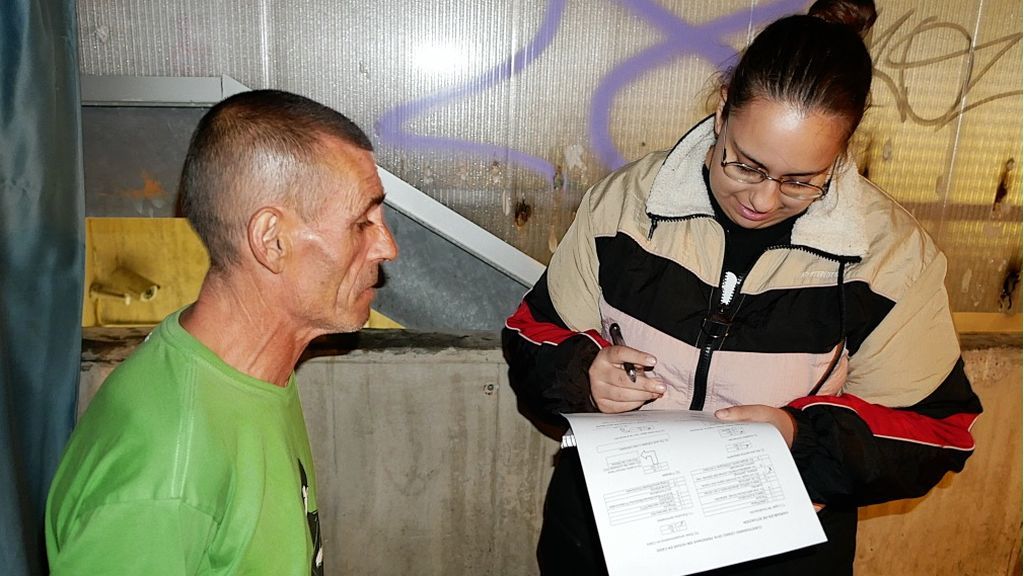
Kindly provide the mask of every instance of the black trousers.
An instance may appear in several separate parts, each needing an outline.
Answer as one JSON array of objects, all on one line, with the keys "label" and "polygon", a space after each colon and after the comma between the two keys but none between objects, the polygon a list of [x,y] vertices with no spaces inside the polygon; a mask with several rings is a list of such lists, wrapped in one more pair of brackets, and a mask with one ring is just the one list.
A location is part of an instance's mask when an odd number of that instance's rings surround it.
[{"label": "black trousers", "polygon": [[[570,448],[561,451],[546,495],[542,529],[537,550],[538,565],[543,576],[573,575],[578,576],[604,576],[607,572],[577,450]],[[818,514],[828,542],[779,555],[734,565],[703,573],[708,576],[784,576],[795,575],[852,576],[856,542],[857,512],[856,507],[844,508],[829,506]]]}]

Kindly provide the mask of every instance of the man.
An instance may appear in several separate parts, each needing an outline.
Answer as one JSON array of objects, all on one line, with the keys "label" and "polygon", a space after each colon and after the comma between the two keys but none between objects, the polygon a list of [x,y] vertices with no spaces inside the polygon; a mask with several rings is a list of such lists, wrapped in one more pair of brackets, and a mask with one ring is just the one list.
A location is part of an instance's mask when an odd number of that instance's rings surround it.
[{"label": "man", "polygon": [[398,250],[382,216],[383,191],[367,136],[346,117],[309,99],[279,91],[254,91],[233,96],[213,107],[198,124],[185,161],[179,192],[184,213],[209,251],[211,265],[195,303],[169,316],[105,382],[75,430],[51,488],[46,517],[47,548],[53,574],[323,574],[316,483],[305,426],[294,380],[294,366],[307,344],[319,334],[356,331],[367,321],[381,262],[395,258]]}]

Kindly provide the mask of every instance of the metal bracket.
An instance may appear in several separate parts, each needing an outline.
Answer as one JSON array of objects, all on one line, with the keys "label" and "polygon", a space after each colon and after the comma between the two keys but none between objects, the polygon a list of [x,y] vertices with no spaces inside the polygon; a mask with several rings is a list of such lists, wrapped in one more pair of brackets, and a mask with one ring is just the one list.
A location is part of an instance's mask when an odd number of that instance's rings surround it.
[{"label": "metal bracket", "polygon": [[211,77],[148,77],[80,75],[82,106],[136,106],[159,107],[202,107],[211,106],[229,96],[249,90],[249,88],[229,76]]}]

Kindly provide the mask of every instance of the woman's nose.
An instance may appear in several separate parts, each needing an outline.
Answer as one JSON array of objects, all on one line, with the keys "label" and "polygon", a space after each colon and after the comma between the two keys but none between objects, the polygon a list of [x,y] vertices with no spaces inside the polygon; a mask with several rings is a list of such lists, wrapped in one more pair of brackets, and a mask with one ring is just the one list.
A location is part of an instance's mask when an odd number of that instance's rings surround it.
[{"label": "woman's nose", "polygon": [[779,189],[780,184],[776,181],[766,179],[755,187],[750,196],[751,207],[755,210],[762,213],[769,212],[781,206],[781,192]]}]

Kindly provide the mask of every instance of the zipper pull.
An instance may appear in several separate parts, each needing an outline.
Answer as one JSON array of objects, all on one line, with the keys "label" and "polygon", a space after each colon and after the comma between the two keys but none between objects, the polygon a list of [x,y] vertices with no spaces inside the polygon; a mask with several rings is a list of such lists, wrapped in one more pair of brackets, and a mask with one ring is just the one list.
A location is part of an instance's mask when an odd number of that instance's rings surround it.
[{"label": "zipper pull", "polygon": [[721,286],[721,293],[720,302],[723,307],[728,306],[732,301],[735,295],[736,290],[739,283],[739,279],[732,271],[727,271],[724,275]]},{"label": "zipper pull", "polygon": [[659,217],[653,214],[647,213],[648,216],[651,222],[651,225],[647,236],[647,240],[651,240],[656,229],[659,221]]}]

